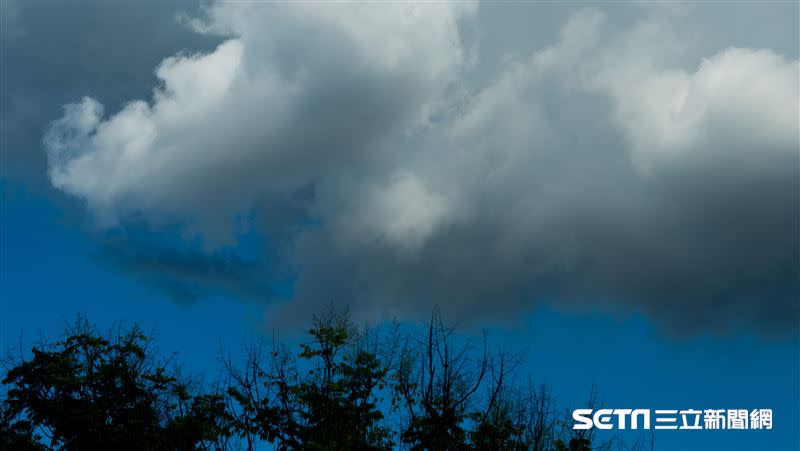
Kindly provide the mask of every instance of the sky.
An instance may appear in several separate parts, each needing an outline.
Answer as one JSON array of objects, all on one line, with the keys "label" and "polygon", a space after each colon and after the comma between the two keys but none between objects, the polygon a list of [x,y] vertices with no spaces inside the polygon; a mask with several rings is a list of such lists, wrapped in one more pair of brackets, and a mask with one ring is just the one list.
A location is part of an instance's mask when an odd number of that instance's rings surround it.
[{"label": "sky", "polygon": [[526,370],[549,384],[562,402],[578,408],[594,383],[605,405],[626,408],[773,408],[776,427],[771,431],[656,431],[656,449],[800,449],[800,175],[799,86],[800,10],[796,2],[591,2],[410,3],[24,2],[2,0],[1,77],[0,339],[3,348],[28,345],[41,335],[52,336],[80,312],[102,327],[124,319],[154,330],[161,349],[177,352],[189,370],[210,371],[219,353],[275,330],[288,338],[329,302],[345,303],[358,321],[423,321],[435,306],[470,332],[485,326],[498,342],[527,350]]}]

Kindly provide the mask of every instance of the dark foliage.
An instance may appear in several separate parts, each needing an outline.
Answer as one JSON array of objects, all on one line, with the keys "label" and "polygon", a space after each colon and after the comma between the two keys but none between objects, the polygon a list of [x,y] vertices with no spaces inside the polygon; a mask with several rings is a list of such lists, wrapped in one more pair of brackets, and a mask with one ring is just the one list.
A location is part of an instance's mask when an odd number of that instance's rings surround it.
[{"label": "dark foliage", "polygon": [[[208,391],[199,383],[183,377],[170,359],[161,359],[137,326],[100,333],[83,319],[67,329],[63,339],[35,346],[30,353],[6,360],[5,395],[0,403],[0,450],[202,450],[253,449],[265,441],[282,450],[384,450],[398,448],[416,450],[495,450],[584,451],[592,449],[643,449],[648,442],[639,442],[632,448],[617,441],[594,445],[591,433],[572,431],[567,411],[556,411],[547,386],[519,385],[515,371],[521,356],[491,350],[485,334],[478,341],[460,337],[435,313],[423,331],[407,331],[395,326],[389,333],[354,326],[347,314],[330,310],[314,319],[306,341],[296,350],[274,343],[266,351],[263,343],[249,347],[242,367],[225,357],[221,389]],[[594,391],[588,404],[594,405]]]},{"label": "dark foliage", "polygon": [[180,380],[176,371],[168,371],[165,362],[157,362],[146,338],[136,326],[125,332],[101,334],[80,320],[62,340],[34,347],[30,359],[16,362],[3,379],[7,392],[3,403],[3,445],[9,449],[27,449],[90,450],[95,449],[134,450],[190,450],[214,448],[225,433],[225,404],[221,395],[196,393],[189,382]]},{"label": "dark foliage", "polygon": [[296,359],[285,347],[275,347],[265,360],[261,347],[252,348],[244,369],[238,372],[229,361],[227,365],[232,382],[229,392],[237,405],[232,409],[237,412],[235,430],[246,439],[250,448],[254,435],[278,445],[279,449],[369,450],[391,449],[391,431],[381,423],[385,416],[378,407],[378,391],[383,388],[386,371],[373,349],[367,349],[368,337],[360,335],[345,316],[340,316],[331,311],[314,319],[314,326],[309,330],[310,342],[300,345],[301,351]]}]

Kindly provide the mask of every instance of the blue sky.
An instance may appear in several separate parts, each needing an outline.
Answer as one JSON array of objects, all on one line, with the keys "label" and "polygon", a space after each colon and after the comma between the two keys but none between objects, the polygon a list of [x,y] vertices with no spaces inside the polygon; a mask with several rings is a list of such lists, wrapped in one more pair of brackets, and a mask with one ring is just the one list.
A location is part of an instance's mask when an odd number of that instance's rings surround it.
[{"label": "blue sky", "polygon": [[[604,406],[651,408],[773,408],[776,423],[773,431],[655,431],[656,449],[797,450],[798,392],[798,345],[796,340],[767,341],[751,335],[739,337],[697,337],[675,340],[657,332],[649,321],[639,316],[611,316],[603,312],[566,313],[543,308],[526,316],[515,328],[491,328],[490,336],[494,343],[527,353],[522,371],[551,387],[561,406],[581,407],[595,383]],[[120,321],[139,324],[154,332],[159,350],[176,353],[187,371],[205,374],[208,381],[217,376],[219,351],[230,351],[235,357],[243,345],[269,334],[261,321],[264,311],[256,305],[219,297],[183,307],[91,257],[95,246],[76,225],[45,198],[19,191],[6,197],[2,219],[2,312],[0,324],[3,348],[33,345],[40,336],[53,337],[80,312],[100,327],[108,327]],[[287,343],[298,339],[286,333]],[[4,193],[14,192],[5,184]]]},{"label": "blue sky", "polygon": [[346,300],[357,319],[425,319],[434,305],[465,324],[465,334],[485,326],[500,345],[526,350],[525,372],[550,385],[562,406],[580,407],[594,383],[605,406],[625,408],[772,408],[776,416],[772,431],[656,431],[656,449],[800,449],[799,223],[800,151],[797,126],[798,6],[789,2],[686,5],[558,4],[437,5],[386,12],[372,9],[314,11],[222,5],[205,9],[186,2],[142,6],[76,3],[65,6],[3,2],[2,209],[0,228],[0,335],[3,349],[54,335],[79,313],[102,327],[123,320],[154,328],[160,349],[178,352],[187,369],[215,376],[220,349],[233,349],[278,327],[286,339],[331,297]]}]

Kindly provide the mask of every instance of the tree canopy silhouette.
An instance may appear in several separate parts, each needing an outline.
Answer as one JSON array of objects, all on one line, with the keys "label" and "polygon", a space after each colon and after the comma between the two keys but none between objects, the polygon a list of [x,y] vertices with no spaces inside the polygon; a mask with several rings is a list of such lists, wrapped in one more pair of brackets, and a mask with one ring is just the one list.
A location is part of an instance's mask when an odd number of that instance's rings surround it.
[{"label": "tree canopy silhouette", "polygon": [[313,319],[313,326],[308,332],[311,341],[300,344],[300,352],[297,357],[285,346],[274,347],[266,359],[261,346],[250,348],[244,369],[236,370],[234,364],[228,360],[226,366],[232,382],[228,392],[236,403],[233,409],[235,430],[246,439],[249,449],[255,436],[277,444],[279,449],[310,449],[369,450],[392,449],[390,429],[380,423],[385,417],[378,407],[378,391],[384,388],[387,369],[380,361],[374,349],[368,349],[368,337],[359,333],[346,316],[329,312]]},{"label": "tree canopy silhouette", "polygon": [[[522,355],[492,350],[485,333],[476,340],[460,336],[435,312],[423,329],[396,325],[387,330],[355,326],[347,313],[331,309],[314,317],[306,339],[296,348],[274,342],[270,346],[260,343],[247,347],[243,362],[222,356],[223,367],[211,390],[197,380],[183,376],[173,361],[160,355],[138,326],[118,327],[102,333],[82,318],[67,328],[62,339],[35,345],[29,354],[22,353],[5,361],[4,393],[0,406],[0,450],[211,450],[256,449],[264,441],[281,450],[317,449],[322,450],[499,450],[578,451],[623,447],[622,442],[595,443],[590,431],[572,431],[567,410],[558,410],[548,389],[516,374]],[[638,442],[623,449],[642,449],[648,443]]]},{"label": "tree canopy silhouette", "polygon": [[227,434],[224,399],[218,394],[199,393],[191,382],[181,379],[176,369],[168,369],[168,361],[158,359],[148,340],[138,327],[101,334],[84,320],[79,320],[66,331],[65,339],[33,347],[31,359],[19,361],[6,373],[3,383],[8,387],[2,406],[2,446],[6,449],[51,449],[84,451],[98,449],[133,450],[184,450],[207,449],[219,444]]}]

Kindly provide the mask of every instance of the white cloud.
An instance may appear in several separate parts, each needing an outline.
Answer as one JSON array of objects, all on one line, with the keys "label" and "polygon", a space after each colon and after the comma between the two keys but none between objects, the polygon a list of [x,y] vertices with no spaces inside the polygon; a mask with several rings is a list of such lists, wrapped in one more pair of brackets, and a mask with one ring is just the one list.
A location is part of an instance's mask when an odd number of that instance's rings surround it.
[{"label": "white cloud", "polygon": [[[789,61],[769,50],[730,48],[703,60],[695,72],[676,69],[650,68],[631,68],[627,61],[621,61],[606,68],[593,80],[597,87],[610,93],[615,102],[615,117],[631,141],[638,162],[644,166],[658,164],[658,160],[686,152],[704,152],[724,143],[732,154],[739,150],[750,153],[794,150],[797,145],[798,113],[798,61]],[[724,136],[735,135],[735,139]]]},{"label": "white cloud", "polygon": [[[236,240],[236,222],[243,212],[254,211],[261,233],[282,238],[278,255],[300,273],[290,310],[303,311],[333,297],[353,303],[354,311],[419,312],[437,301],[460,316],[515,316],[521,306],[544,298],[557,303],[602,303],[616,308],[641,309],[674,329],[724,328],[747,322],[785,328],[798,313],[786,289],[799,266],[791,247],[797,244],[798,64],[770,50],[732,48],[698,56],[659,10],[622,30],[609,29],[604,12],[580,10],[567,21],[555,43],[509,63],[490,84],[474,92],[462,79],[467,68],[459,26],[475,9],[461,4],[347,4],[283,6],[222,2],[210,8],[208,20],[192,22],[197,30],[231,37],[211,54],[174,56],[160,65],[156,73],[163,82],[151,103],[133,102],[106,119],[94,99],[69,107],[46,136],[53,185],[84,200],[108,224],[123,222],[128,215],[142,215],[156,226],[161,222],[180,222],[205,237],[210,248]],[[695,323],[684,317],[691,308]]]},{"label": "white cloud", "polygon": [[[65,116],[53,124],[45,139],[50,156],[52,181],[56,187],[86,200],[97,215],[112,224],[129,214],[140,213],[155,223],[179,219],[200,225],[211,245],[233,241],[231,217],[274,196],[284,196],[365,160],[371,144],[423,121],[426,105],[446,88],[463,62],[456,21],[472,10],[468,4],[438,4],[419,12],[419,5],[328,5],[313,9],[302,3],[265,8],[261,5],[240,3],[213,5],[208,23],[195,23],[198,28],[235,36],[207,55],[180,55],[166,59],[155,72],[164,85],[156,89],[152,103],[133,101],[111,117],[102,118],[102,108],[93,98],[67,108]],[[79,149],[66,155],[63,149]]]},{"label": "white cloud", "polygon": [[447,218],[447,200],[436,193],[430,192],[417,177],[411,174],[402,174],[393,178],[387,186],[376,187],[363,207],[363,215],[360,226],[355,226],[356,232],[382,235],[392,245],[404,250],[418,250]]}]

